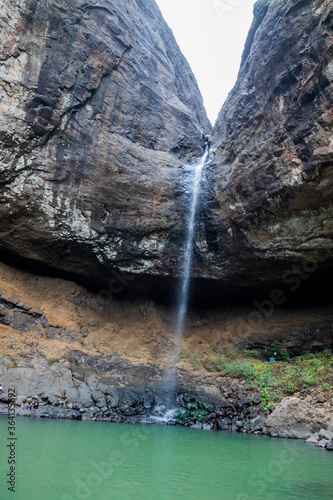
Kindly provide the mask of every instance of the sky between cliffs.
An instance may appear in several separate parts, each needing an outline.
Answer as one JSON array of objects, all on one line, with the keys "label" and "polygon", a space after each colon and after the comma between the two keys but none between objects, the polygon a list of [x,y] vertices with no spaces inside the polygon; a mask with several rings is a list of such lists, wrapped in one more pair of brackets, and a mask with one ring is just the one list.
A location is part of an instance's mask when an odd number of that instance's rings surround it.
[{"label": "sky between cliffs", "polygon": [[197,80],[204,99],[205,106],[210,120],[214,123],[225,99],[235,83],[240,64],[241,56],[248,31],[252,21],[254,0],[156,0],[165,19],[172,30],[179,45],[184,55],[187,59]]}]

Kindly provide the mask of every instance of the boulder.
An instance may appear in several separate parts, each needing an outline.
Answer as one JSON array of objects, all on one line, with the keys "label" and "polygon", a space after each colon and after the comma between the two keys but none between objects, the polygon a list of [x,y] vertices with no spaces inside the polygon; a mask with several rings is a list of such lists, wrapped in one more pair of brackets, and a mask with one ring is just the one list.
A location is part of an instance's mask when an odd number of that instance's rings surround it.
[{"label": "boulder", "polygon": [[313,434],[308,438],[307,437],[306,442],[310,444],[317,444],[318,442],[318,434]]},{"label": "boulder", "polygon": [[265,424],[265,418],[262,416],[260,415],[254,418],[249,421],[245,422],[244,427],[245,430],[252,433],[260,431],[264,428]]},{"label": "boulder", "polygon": [[324,410],[315,408],[308,403],[295,397],[286,397],[282,401],[273,412],[266,420],[265,424],[264,433],[276,437],[285,437],[292,438],[307,439],[315,433],[327,429],[333,418],[333,415],[329,415]]},{"label": "boulder", "polygon": [[324,440],[329,441],[333,440],[333,432],[330,431],[326,429],[321,429],[318,433],[318,439],[319,441]]}]

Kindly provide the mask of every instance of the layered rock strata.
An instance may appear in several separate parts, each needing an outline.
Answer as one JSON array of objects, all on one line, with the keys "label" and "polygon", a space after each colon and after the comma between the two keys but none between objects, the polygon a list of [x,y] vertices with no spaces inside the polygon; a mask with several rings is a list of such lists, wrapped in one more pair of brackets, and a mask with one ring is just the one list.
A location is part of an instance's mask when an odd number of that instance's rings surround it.
[{"label": "layered rock strata", "polygon": [[[174,351],[173,323],[176,315],[173,308],[146,298],[118,300],[93,294],[75,283],[55,278],[41,277],[0,264],[0,345],[0,381],[4,389],[0,397],[0,414],[8,412],[8,394],[10,388],[15,388],[17,414],[30,417],[86,419],[119,422],[161,422],[167,408],[176,407],[180,410],[171,421],[177,424],[221,430],[267,433],[272,435],[305,438],[323,428],[328,428],[333,415],[332,399],[333,393],[332,379],[328,372],[325,390],[321,386],[301,390],[299,395],[305,402],[292,397],[290,404],[280,408],[268,407],[260,389],[242,378],[228,378],[220,372],[221,353],[231,351],[243,346],[255,347],[262,352],[264,343],[284,345],[292,355],[308,349],[313,351],[331,348],[333,316],[324,308],[281,310],[245,338],[239,325],[244,323],[249,313],[248,307],[238,306],[191,311],[184,333],[177,370],[178,378],[175,390],[170,390],[168,375],[170,353]],[[26,410],[27,399],[39,398],[40,406],[37,412]],[[298,334],[288,335],[291,330]]]}]

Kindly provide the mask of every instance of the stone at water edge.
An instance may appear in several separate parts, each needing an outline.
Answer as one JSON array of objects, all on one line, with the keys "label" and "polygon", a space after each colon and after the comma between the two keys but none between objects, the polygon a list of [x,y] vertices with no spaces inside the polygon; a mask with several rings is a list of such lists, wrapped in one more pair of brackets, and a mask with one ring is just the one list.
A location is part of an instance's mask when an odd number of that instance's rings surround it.
[{"label": "stone at water edge", "polygon": [[330,431],[326,429],[321,429],[318,433],[318,439],[319,441],[323,440],[328,441],[332,441],[333,439],[333,432]]},{"label": "stone at water edge", "polygon": [[306,442],[310,444],[317,444],[318,442],[318,434],[313,434],[308,438],[307,437]]},{"label": "stone at water edge", "polygon": [[315,408],[306,402],[294,397],[286,397],[282,401],[273,412],[266,420],[263,433],[276,437],[286,437],[291,438],[306,439],[315,433],[317,433],[322,429],[327,429],[332,423],[333,419],[333,415],[327,414],[324,410]]}]

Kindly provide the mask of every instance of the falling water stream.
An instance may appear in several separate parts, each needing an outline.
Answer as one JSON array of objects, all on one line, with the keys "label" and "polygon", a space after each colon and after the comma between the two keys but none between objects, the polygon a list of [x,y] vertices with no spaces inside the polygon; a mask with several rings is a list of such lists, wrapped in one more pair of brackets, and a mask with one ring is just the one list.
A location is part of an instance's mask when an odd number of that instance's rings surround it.
[{"label": "falling water stream", "polygon": [[[167,379],[168,381],[170,399],[174,396],[177,379],[176,365],[179,354],[189,300],[191,268],[193,253],[193,245],[195,233],[195,225],[200,191],[200,187],[203,167],[206,165],[208,157],[208,147],[205,153],[196,165],[193,166],[194,174],[192,185],[191,199],[190,204],[186,228],[184,255],[181,268],[182,272],[182,276],[180,286],[180,290],[177,307],[176,320],[174,330],[174,343],[170,361]],[[163,418],[167,420],[172,416],[172,410],[169,409]]]},{"label": "falling water stream", "polygon": [[[208,155],[208,149],[206,152],[194,168],[195,168],[189,216],[186,229],[185,245],[182,269],[182,276],[178,309],[177,313],[176,326],[175,331],[177,348],[174,356],[177,357],[181,341],[189,299],[189,289],[191,274],[191,268],[193,253],[193,244],[195,232],[195,224],[200,190],[200,186],[202,174],[202,170],[206,163]],[[173,358],[173,363],[176,361]]]}]

